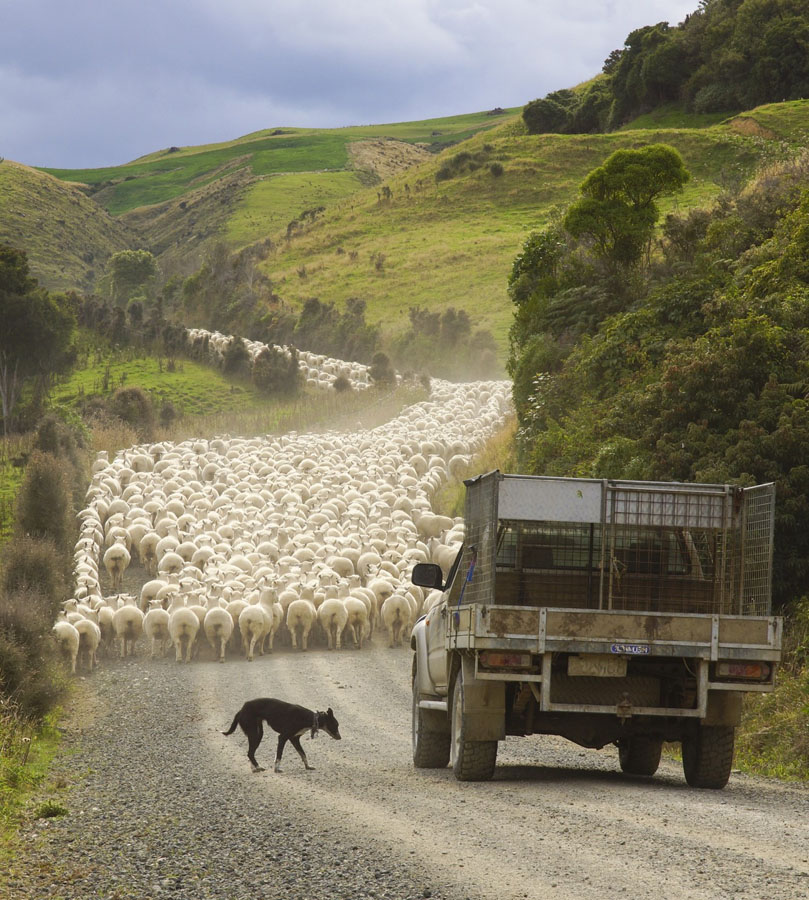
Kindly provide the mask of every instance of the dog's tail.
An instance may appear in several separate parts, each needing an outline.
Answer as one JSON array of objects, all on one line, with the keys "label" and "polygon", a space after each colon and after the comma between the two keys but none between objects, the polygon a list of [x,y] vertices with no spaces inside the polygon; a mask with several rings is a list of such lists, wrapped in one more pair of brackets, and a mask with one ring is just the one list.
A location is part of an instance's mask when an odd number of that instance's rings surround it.
[{"label": "dog's tail", "polygon": [[241,710],[235,715],[230,728],[226,731],[222,732],[223,735],[227,736],[233,733],[236,729],[239,723],[240,714]]}]

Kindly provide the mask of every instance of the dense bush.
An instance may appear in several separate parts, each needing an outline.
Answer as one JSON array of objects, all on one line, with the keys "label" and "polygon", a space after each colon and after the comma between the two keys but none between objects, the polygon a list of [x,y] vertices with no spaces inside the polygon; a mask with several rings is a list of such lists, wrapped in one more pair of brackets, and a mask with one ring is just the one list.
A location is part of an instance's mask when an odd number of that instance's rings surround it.
[{"label": "dense bush", "polygon": [[388,385],[395,383],[395,372],[388,357],[385,353],[379,352],[374,355],[369,368],[369,376],[377,385]]},{"label": "dense bush", "polygon": [[30,592],[37,597],[37,606],[49,617],[50,625],[54,621],[61,601],[66,598],[66,587],[69,582],[66,573],[69,563],[48,538],[15,535],[4,547],[0,567],[2,574],[0,593],[8,596],[18,593]]},{"label": "dense bush", "polygon": [[663,21],[636,29],[628,35],[622,48],[613,51],[605,61],[602,75],[570,97],[571,92],[558,91],[527,104],[522,112],[528,133],[587,133],[615,128],[666,103],[677,102],[698,113],[733,112],[763,104],[809,97],[809,10],[804,0],[702,0],[697,9],[676,27]]},{"label": "dense bush", "polygon": [[71,554],[77,531],[71,486],[72,473],[67,462],[63,462],[54,455],[37,450],[32,453],[25,471],[25,475],[17,496],[16,507],[17,526],[21,534],[50,541],[58,554],[66,558]]},{"label": "dense bush", "polygon": [[260,391],[270,394],[290,395],[298,390],[300,383],[300,376],[297,351],[293,349],[289,356],[281,350],[271,347],[265,347],[254,360],[251,377],[254,384]]},{"label": "dense bush", "polygon": [[472,330],[472,322],[466,310],[449,307],[442,312],[434,312],[422,307],[411,307],[409,311],[410,328],[394,342],[392,348],[393,360],[400,371],[417,371],[432,376],[448,378],[487,378],[496,376],[499,370],[496,343],[491,333],[485,329]]},{"label": "dense bush", "polygon": [[530,238],[514,265],[510,289],[515,308],[509,369],[513,377],[521,464],[530,473],[748,484],[775,481],[777,496],[773,599],[777,608],[809,592],[809,534],[802,525],[809,515],[809,158],[805,156],[766,170],[736,197],[724,196],[713,208],[669,217],[649,264],[636,269],[630,290],[587,273],[580,246],[551,230]]},{"label": "dense bush", "polygon": [[106,405],[107,412],[135,428],[143,440],[152,440],[154,431],[155,417],[151,397],[142,387],[132,386],[117,389]]},{"label": "dense bush", "polygon": [[65,686],[65,679],[57,658],[51,631],[54,619],[52,606],[34,589],[17,589],[9,592],[0,592],[0,692],[6,702],[11,701],[25,718],[41,719],[60,698]]}]

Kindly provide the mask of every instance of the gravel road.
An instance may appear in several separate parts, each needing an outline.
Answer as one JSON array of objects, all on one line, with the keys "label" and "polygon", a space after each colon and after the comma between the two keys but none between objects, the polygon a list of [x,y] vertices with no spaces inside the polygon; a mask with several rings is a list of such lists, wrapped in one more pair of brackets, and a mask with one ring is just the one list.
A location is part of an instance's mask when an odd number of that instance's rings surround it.
[{"label": "gravel road", "polygon": [[[733,774],[725,791],[689,790],[678,763],[666,760],[652,780],[623,776],[614,750],[588,751],[556,738],[513,738],[501,744],[496,775],[490,783],[457,783],[449,770],[414,770],[410,758],[410,650],[388,649],[380,636],[363,651],[282,650],[251,663],[235,659],[223,665],[204,659],[189,665],[140,657],[104,661],[95,674],[81,679],[66,722],[53,782],[65,785],[55,795],[70,810],[67,816],[30,822],[22,831],[17,862],[0,879],[1,898],[229,898],[445,898],[561,898],[600,900],[605,896],[692,900],[794,900],[809,897],[809,789]],[[315,771],[307,772],[290,746],[285,753],[283,773],[273,773],[274,739],[268,734],[257,753],[267,772],[251,773],[243,734],[221,735],[244,699],[274,695],[320,709],[333,706],[344,739],[337,743],[324,734],[303,743]]]}]

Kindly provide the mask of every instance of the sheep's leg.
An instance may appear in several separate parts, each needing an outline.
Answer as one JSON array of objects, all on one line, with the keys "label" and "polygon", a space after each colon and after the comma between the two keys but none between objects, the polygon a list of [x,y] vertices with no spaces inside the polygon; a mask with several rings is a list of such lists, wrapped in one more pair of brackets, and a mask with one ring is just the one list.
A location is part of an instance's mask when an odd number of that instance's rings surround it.
[{"label": "sheep's leg", "polygon": [[219,639],[220,646],[219,651],[219,659],[220,663],[225,663],[226,642],[223,635],[220,634]]},{"label": "sheep's leg", "polygon": [[176,662],[182,662],[183,654],[183,635],[178,635],[175,641],[175,648]]},{"label": "sheep's leg", "polygon": [[193,636],[188,635],[185,656],[185,662],[190,663],[191,661],[194,644]]},{"label": "sheep's leg", "polygon": [[251,633],[248,655],[247,653],[247,661],[253,661],[254,655],[255,645],[257,640],[257,636]]},{"label": "sheep's leg", "polygon": [[303,762],[306,770],[312,770],[315,768],[309,764],[305,753],[301,745],[299,736],[295,735],[289,738],[290,742],[297,751]]},{"label": "sheep's leg", "polygon": [[308,648],[308,643],[309,629],[304,628],[302,631],[301,644],[302,644],[301,649],[305,652]]}]

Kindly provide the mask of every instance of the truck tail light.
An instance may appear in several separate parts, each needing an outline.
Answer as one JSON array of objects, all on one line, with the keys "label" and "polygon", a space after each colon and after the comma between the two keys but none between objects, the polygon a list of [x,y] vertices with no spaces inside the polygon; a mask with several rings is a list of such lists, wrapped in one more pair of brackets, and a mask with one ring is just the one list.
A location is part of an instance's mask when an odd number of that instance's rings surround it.
[{"label": "truck tail light", "polygon": [[772,668],[770,664],[766,662],[725,661],[716,663],[716,677],[720,679],[753,681],[764,682],[770,679]]},{"label": "truck tail light", "polygon": [[494,651],[482,651],[479,656],[479,660],[482,665],[489,668],[532,668],[531,653],[514,653]]}]

